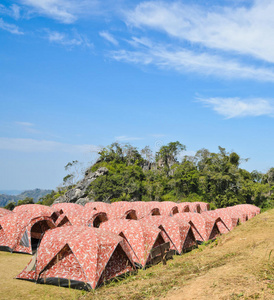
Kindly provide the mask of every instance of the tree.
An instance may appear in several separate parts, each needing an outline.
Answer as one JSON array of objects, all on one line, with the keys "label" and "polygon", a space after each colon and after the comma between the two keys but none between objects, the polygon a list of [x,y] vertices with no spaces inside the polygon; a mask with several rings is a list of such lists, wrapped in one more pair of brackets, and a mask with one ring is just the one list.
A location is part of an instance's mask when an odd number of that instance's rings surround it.
[{"label": "tree", "polygon": [[174,142],[171,142],[167,145],[166,146],[162,146],[158,152],[156,154],[156,162],[157,160],[159,166],[165,168],[167,172],[168,173],[172,165],[177,162],[177,157],[180,152],[184,150],[186,150],[186,146],[182,144],[178,141]]}]

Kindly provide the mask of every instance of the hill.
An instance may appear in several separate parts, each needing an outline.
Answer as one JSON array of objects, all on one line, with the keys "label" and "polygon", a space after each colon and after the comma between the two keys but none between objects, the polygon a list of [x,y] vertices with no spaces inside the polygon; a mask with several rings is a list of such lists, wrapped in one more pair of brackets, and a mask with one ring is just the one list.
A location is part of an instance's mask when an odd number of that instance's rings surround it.
[{"label": "hill", "polygon": [[33,198],[34,200],[34,202],[36,202],[42,197],[52,192],[52,190],[42,189],[35,189],[31,190],[27,190],[23,192],[22,192],[18,195],[14,195],[0,194],[0,207],[3,207],[8,203],[13,201],[17,203],[19,199],[20,200],[24,200],[27,197]]},{"label": "hill", "polygon": [[261,214],[239,226],[229,233],[220,237],[214,242],[201,245],[195,250],[181,256],[175,256],[173,260],[168,261],[166,267],[161,264],[138,272],[138,274],[129,276],[127,278],[114,281],[92,292],[85,292],[53,286],[36,284],[29,282],[12,279],[27,265],[31,257],[27,255],[0,252],[0,299],[67,299],[96,300],[107,299],[111,300],[118,299],[167,299],[172,300],[187,299],[273,299],[274,295],[274,210],[272,209]]}]

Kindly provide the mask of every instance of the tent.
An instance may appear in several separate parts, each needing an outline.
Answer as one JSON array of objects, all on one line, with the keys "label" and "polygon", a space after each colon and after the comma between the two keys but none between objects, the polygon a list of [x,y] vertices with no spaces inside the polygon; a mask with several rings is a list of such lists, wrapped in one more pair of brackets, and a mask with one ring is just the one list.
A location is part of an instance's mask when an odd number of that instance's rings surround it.
[{"label": "tent", "polygon": [[52,284],[66,287],[82,289],[94,289],[99,286],[104,282],[110,279],[128,272],[135,270],[134,264],[127,247],[124,239],[112,233],[96,228],[91,228],[83,226],[72,226],[70,227],[62,227],[51,230],[46,233],[37,252],[37,256],[33,258],[28,265],[16,278],[33,281],[39,283]]},{"label": "tent", "polygon": [[59,214],[62,214],[72,210],[75,211],[82,211],[84,210],[84,206],[74,203],[58,203],[51,205],[51,209],[52,207],[54,210],[59,212]]},{"label": "tent", "polygon": [[258,214],[260,213],[260,208],[257,207],[253,205],[249,204],[239,204],[241,205],[236,205],[236,207],[238,207],[247,213],[248,219],[250,219],[254,217]]},{"label": "tent", "polygon": [[201,213],[202,209],[201,210],[200,202],[184,202],[184,203],[189,205],[189,208],[190,212],[195,213]]},{"label": "tent", "polygon": [[226,207],[225,209],[227,210],[228,214],[232,215],[237,217],[240,223],[245,223],[248,219],[248,211],[246,209],[242,208],[241,207],[236,205],[237,206]]},{"label": "tent", "polygon": [[36,212],[22,212],[20,213],[16,213],[8,214],[0,218],[0,250],[8,251],[13,252],[19,252],[31,254],[36,251],[42,238],[44,234],[47,230],[52,229],[56,227],[50,216],[40,212],[34,213]]},{"label": "tent", "polygon": [[161,216],[149,216],[139,221],[141,222],[158,227],[161,230],[163,230],[163,236],[167,237],[166,241],[170,240],[171,244],[170,248],[174,250],[179,254],[190,250],[195,247],[196,247],[197,243],[195,238],[191,227],[189,223],[185,221],[178,218],[169,217]]},{"label": "tent", "polygon": [[177,205],[180,213],[189,212],[190,212],[190,210],[189,203],[187,202],[181,202],[183,203],[178,203]]},{"label": "tent", "polygon": [[232,220],[229,214],[224,210],[220,209],[216,209],[216,210],[202,212],[202,216],[208,216],[213,218],[214,219],[221,234],[224,234],[232,230],[233,228]]},{"label": "tent", "polygon": [[103,211],[111,206],[109,205],[111,204],[107,203],[98,201],[96,202],[90,202],[86,203],[84,207],[87,208],[97,210]]},{"label": "tent", "polygon": [[137,215],[135,210],[127,206],[125,203],[121,202],[117,202],[117,204],[108,206],[103,209],[99,210],[106,212],[109,220],[112,219],[126,219],[137,220]]},{"label": "tent", "polygon": [[218,228],[214,219],[209,216],[204,215],[196,213],[179,213],[172,217],[188,222],[191,226],[195,237],[198,242],[202,242],[207,241],[207,240],[216,238],[220,233]]},{"label": "tent", "polygon": [[117,205],[118,206],[126,211],[127,210],[134,210],[136,214],[136,216],[138,220],[144,218],[145,216],[152,215],[160,215],[160,211],[158,206],[156,202],[133,201],[131,202],[123,201],[121,202],[115,202],[111,204],[111,207],[113,207],[117,209]]},{"label": "tent", "polygon": [[18,213],[25,212],[29,212],[30,214],[34,213],[35,215],[38,213],[49,216],[53,219],[54,223],[56,221],[59,215],[58,211],[51,207],[43,205],[37,204],[26,204],[24,205],[16,206],[13,211],[13,212]]},{"label": "tent", "polygon": [[200,206],[201,212],[208,211],[210,210],[210,206],[209,203],[203,202],[192,202],[198,204]]},{"label": "tent", "polygon": [[128,244],[133,259],[136,264],[140,267],[145,267],[150,261],[150,251],[157,246],[165,243],[164,237],[161,232],[156,226],[152,226],[145,224],[141,221],[129,220],[125,219],[121,220],[112,220],[102,223],[100,228],[104,230],[110,231],[124,237]]},{"label": "tent", "polygon": [[86,208],[82,211],[75,211],[73,210],[61,215],[60,216],[56,222],[57,227],[66,226],[76,225],[80,226],[80,225],[99,228],[100,224],[108,220],[107,213],[98,211],[91,208]]},{"label": "tent", "polygon": [[179,213],[179,209],[177,204],[174,202],[168,201],[165,201],[161,202],[155,202],[156,205],[158,205],[160,211],[160,215],[165,216],[172,216],[178,213]]},{"label": "tent", "polygon": [[5,215],[13,213],[12,211],[2,208],[0,208],[0,218],[4,216]]}]

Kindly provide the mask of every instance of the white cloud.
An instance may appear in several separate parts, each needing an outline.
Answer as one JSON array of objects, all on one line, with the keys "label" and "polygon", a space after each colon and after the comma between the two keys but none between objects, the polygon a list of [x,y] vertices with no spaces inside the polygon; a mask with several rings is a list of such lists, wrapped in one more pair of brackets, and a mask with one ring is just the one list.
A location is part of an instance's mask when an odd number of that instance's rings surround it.
[{"label": "white cloud", "polygon": [[14,123],[16,124],[24,131],[32,134],[36,134],[40,133],[40,131],[36,129],[35,128],[35,124],[28,122],[22,122],[18,121]]},{"label": "white cloud", "polygon": [[122,141],[120,142],[126,141],[130,141],[141,140],[144,138],[136,137],[122,136],[119,136],[115,137],[116,142],[117,141]]},{"label": "white cloud", "polygon": [[119,44],[118,42],[109,32],[105,31],[101,31],[100,33],[99,31],[99,35],[111,43],[116,46]]},{"label": "white cloud", "polygon": [[201,99],[197,99],[204,103],[208,106],[212,108],[214,111],[228,119],[237,117],[258,116],[268,115],[269,116],[274,117],[274,100],[269,100],[257,98],[253,99],[228,98],[215,98]]},{"label": "white cloud", "polygon": [[194,72],[206,75],[214,75],[229,78],[238,78],[251,79],[274,82],[274,72],[270,69],[257,67],[252,65],[247,65],[235,60],[216,55],[191,51],[187,49],[174,46],[154,44],[149,39],[140,39],[135,38],[130,42],[135,48],[133,51],[121,50],[111,52],[111,56],[118,61],[123,61],[131,63],[147,65],[155,65],[160,68],[175,70],[181,72]]},{"label": "white cloud", "polygon": [[13,4],[9,7],[3,6],[5,5],[0,4],[0,14],[8,15],[9,16],[17,20],[18,19],[20,18],[20,7],[18,5],[14,4]]},{"label": "white cloud", "polygon": [[61,32],[47,30],[47,37],[50,42],[60,44],[64,46],[84,46],[89,48],[93,47],[93,44],[89,42],[88,38],[85,36],[81,34],[80,34],[76,31],[75,31],[70,35],[65,33],[61,33]]},{"label": "white cloud", "polygon": [[21,35],[24,34],[19,28],[19,27],[13,24],[10,24],[6,22],[1,18],[0,19],[0,29],[2,29],[9,32],[13,34]]},{"label": "white cloud", "polygon": [[51,152],[78,153],[82,153],[97,152],[100,148],[94,145],[86,145],[88,144],[79,145],[67,144],[53,141],[43,140],[28,139],[18,138],[8,138],[0,137],[0,150],[4,150],[24,152]]},{"label": "white cloud", "polygon": [[22,0],[23,4],[24,4],[31,8],[31,12],[46,16],[52,18],[61,22],[69,24],[74,22],[78,19],[79,15],[85,14],[89,12],[92,13],[98,13],[99,1],[97,0]]},{"label": "white cloud", "polygon": [[251,55],[257,58],[270,62],[274,62],[274,26],[274,1],[268,0],[255,0],[251,6],[243,6],[242,2],[237,6],[229,7],[186,5],[178,1],[172,2],[154,1],[142,2],[132,11],[126,12],[126,20],[129,25],[137,27],[145,27],[154,29],[165,33],[180,40],[199,44],[212,49],[218,49],[224,51],[231,51],[246,55]]}]

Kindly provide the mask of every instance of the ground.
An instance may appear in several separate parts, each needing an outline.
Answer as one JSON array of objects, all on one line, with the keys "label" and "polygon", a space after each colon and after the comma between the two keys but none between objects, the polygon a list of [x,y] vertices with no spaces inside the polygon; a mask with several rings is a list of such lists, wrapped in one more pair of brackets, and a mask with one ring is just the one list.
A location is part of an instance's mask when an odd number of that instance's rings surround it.
[{"label": "ground", "polygon": [[100,288],[88,293],[54,286],[41,285],[26,281],[13,279],[29,262],[32,256],[20,254],[12,254],[5,252],[0,252],[0,299],[79,299],[83,300],[96,299],[159,299],[173,300],[182,299],[274,299],[274,209],[261,214],[213,242],[201,246],[190,253],[174,257],[165,267],[161,264],[141,271],[134,275],[111,282]]}]

